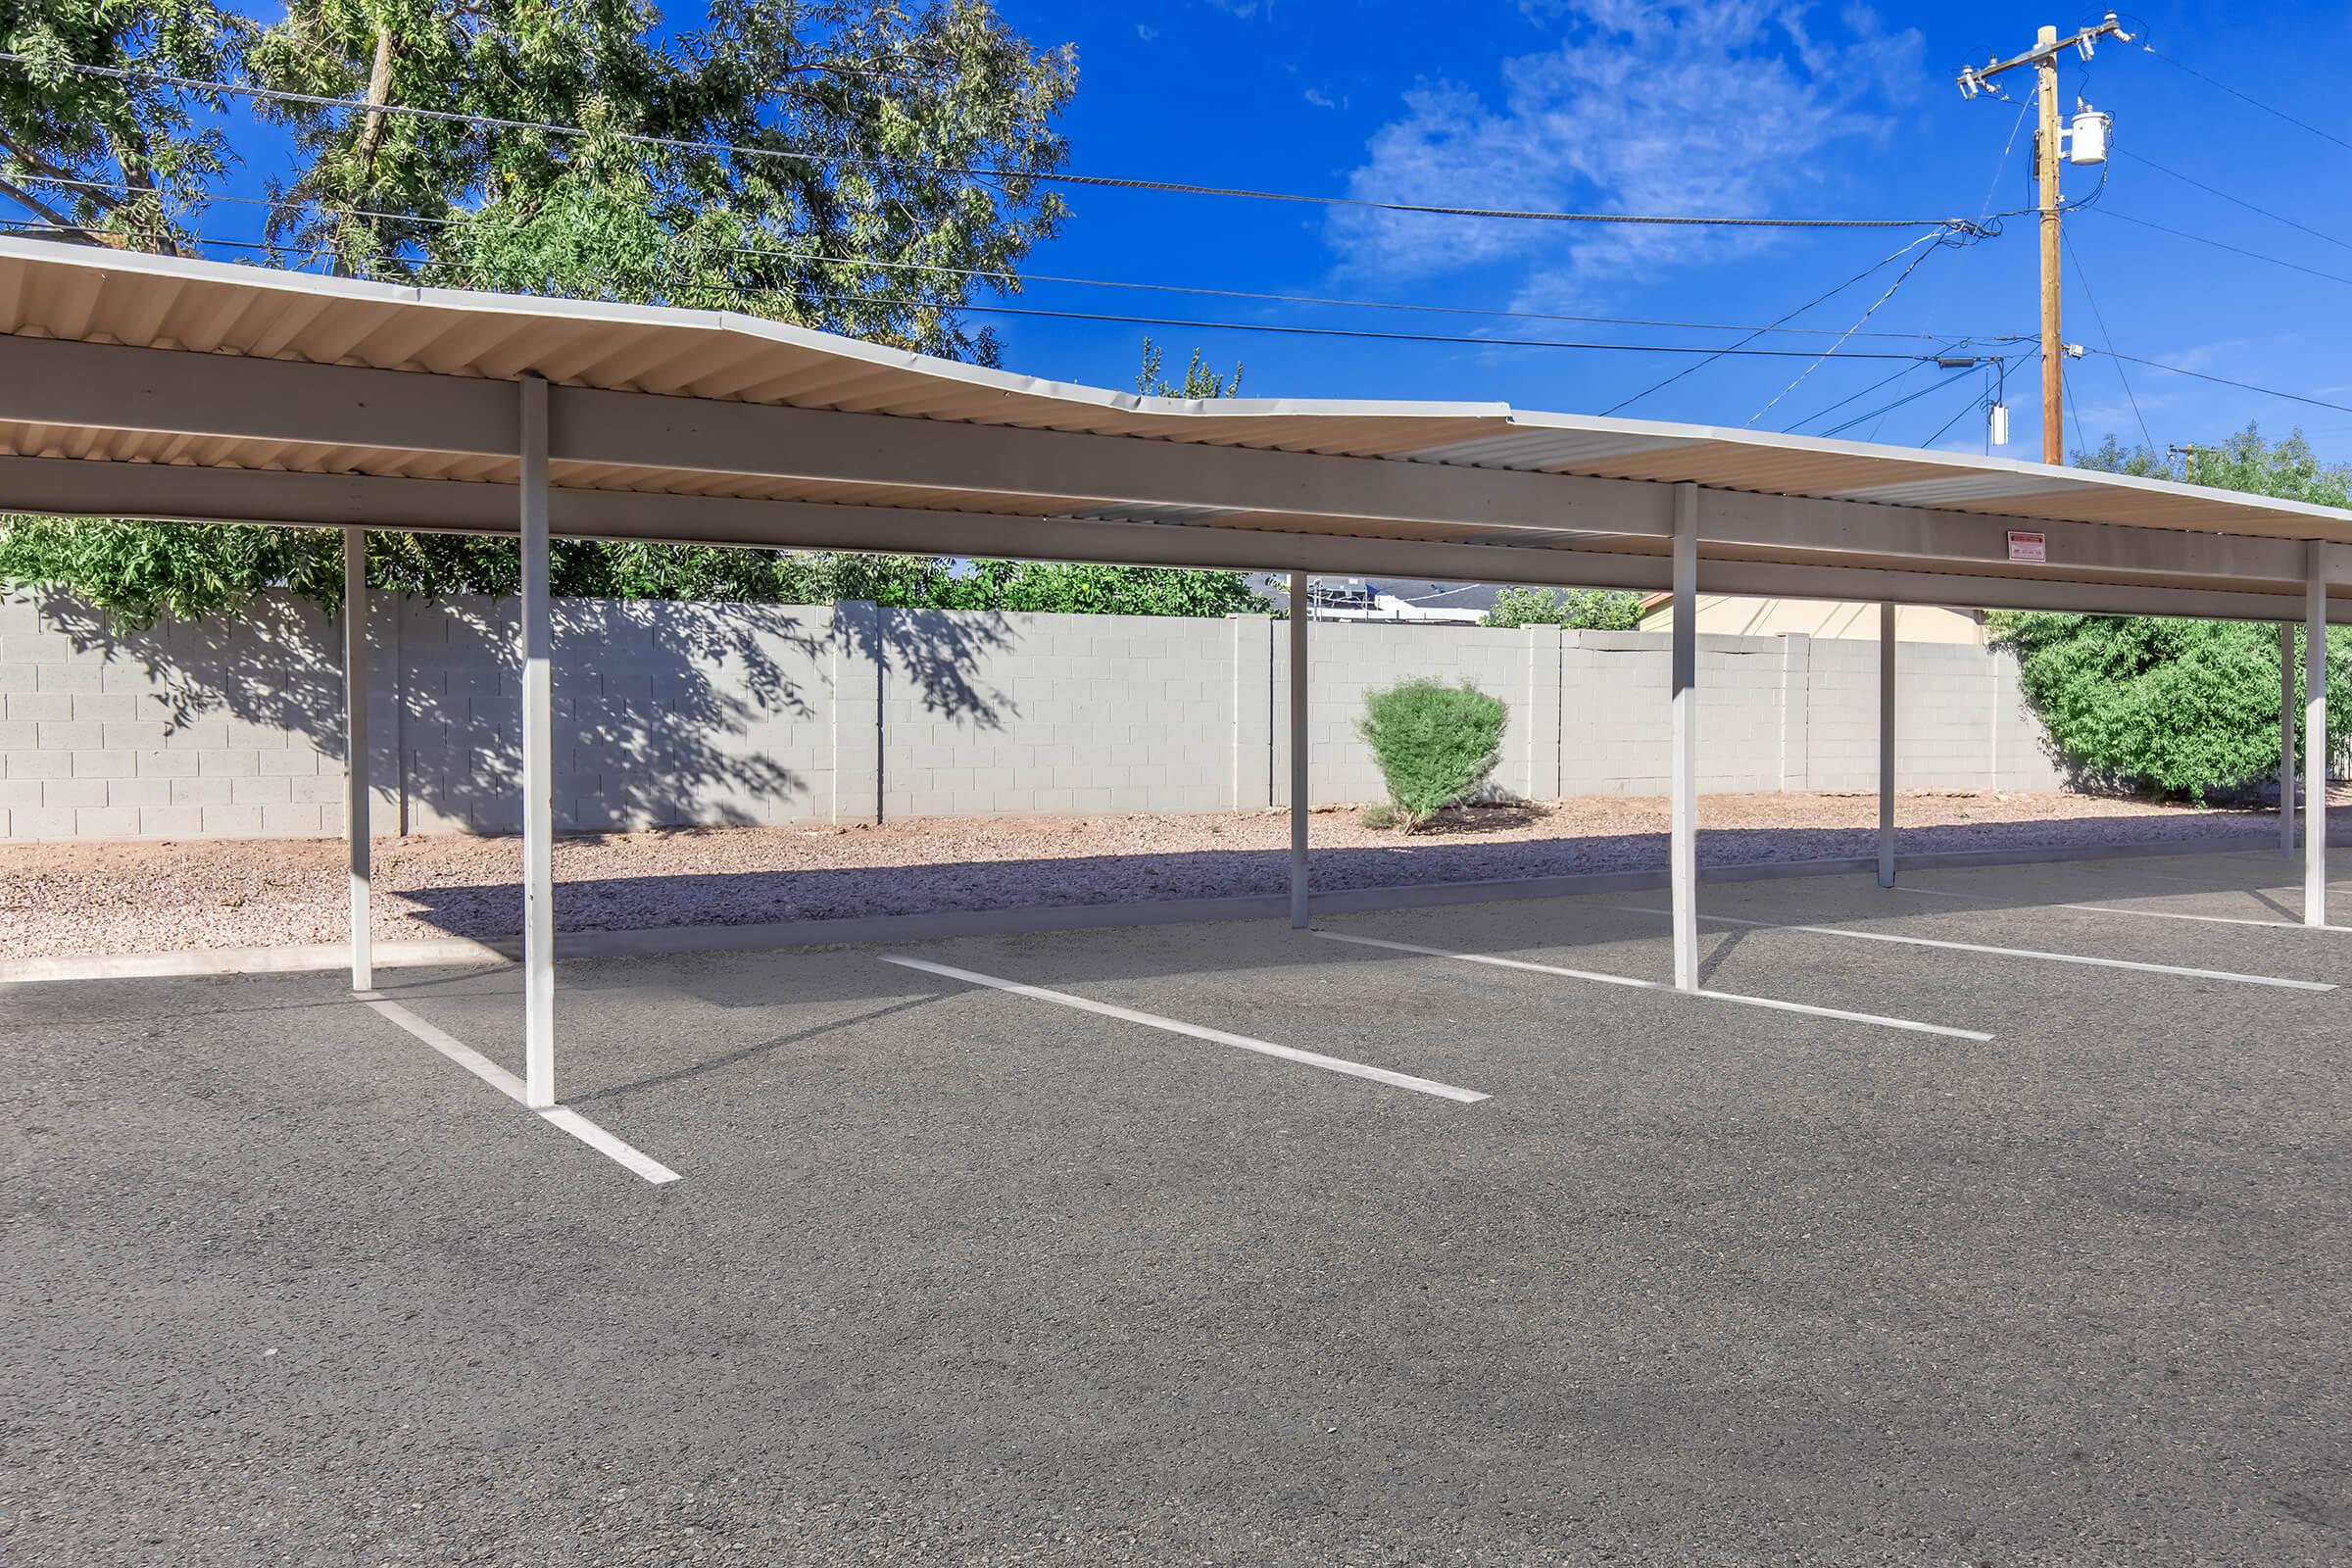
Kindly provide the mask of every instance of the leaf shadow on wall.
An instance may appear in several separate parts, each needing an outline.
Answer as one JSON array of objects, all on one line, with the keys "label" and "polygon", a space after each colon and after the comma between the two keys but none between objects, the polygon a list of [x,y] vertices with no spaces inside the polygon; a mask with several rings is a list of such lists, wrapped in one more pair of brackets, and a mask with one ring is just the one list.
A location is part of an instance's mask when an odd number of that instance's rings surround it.
[{"label": "leaf shadow on wall", "polygon": [[[829,703],[835,649],[831,610],[821,606],[559,600],[552,606],[555,819],[559,831],[623,830],[667,824],[749,825],[820,813],[828,781],[782,759],[831,757]],[[346,754],[341,622],[291,595],[270,594],[235,617],[120,629],[102,612],[62,594],[37,597],[43,626],[69,637],[76,659],[100,662],[107,694],[140,699],[121,713],[122,749],[140,753],[139,775],[172,780],[174,805],[269,804],[276,788],[234,783],[261,775],[255,754],[307,748],[318,754],[315,773],[340,773]],[[376,834],[456,827],[488,834],[520,830],[520,616],[515,600],[468,596],[432,603],[379,592],[369,604],[369,775],[377,791]],[[895,690],[910,685],[926,711],[996,729],[1009,701],[973,677],[986,657],[1017,640],[1002,615],[887,612],[844,619],[846,659],[882,663]]]}]

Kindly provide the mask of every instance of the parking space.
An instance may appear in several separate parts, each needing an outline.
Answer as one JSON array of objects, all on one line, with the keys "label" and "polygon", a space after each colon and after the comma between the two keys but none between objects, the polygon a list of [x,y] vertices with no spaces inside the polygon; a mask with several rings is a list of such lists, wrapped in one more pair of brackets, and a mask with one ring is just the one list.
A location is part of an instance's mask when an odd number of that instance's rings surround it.
[{"label": "parking space", "polygon": [[[1258,922],[564,964],[557,1082],[566,1108],[680,1179],[660,1183],[517,1104],[423,1035],[318,976],[62,984],[0,994],[14,1192],[3,1538],[22,1560],[430,1561],[455,1538],[484,1560],[877,1562],[1820,1560],[1969,1561],[2099,1560],[2328,1561],[2352,1547],[2352,1350],[2339,1326],[2352,1250],[2345,936],[2106,912],[2235,913],[2292,876],[2256,856],[2033,867],[1705,887],[1701,997],[1673,993],[1665,923],[1627,895],[1333,916],[1304,934]],[[519,979],[511,969],[383,974],[385,1002],[500,1073],[520,1067]]]}]

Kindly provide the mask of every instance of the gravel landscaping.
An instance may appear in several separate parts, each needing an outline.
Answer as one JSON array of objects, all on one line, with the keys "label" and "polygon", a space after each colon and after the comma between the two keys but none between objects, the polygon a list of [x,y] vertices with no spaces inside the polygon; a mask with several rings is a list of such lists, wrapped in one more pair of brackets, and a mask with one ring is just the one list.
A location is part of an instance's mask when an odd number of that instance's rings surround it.
[{"label": "gravel landscaping", "polygon": [[[559,922],[566,930],[730,924],[998,906],[1097,904],[1280,892],[1287,887],[1288,817],[1281,811],[1039,818],[912,819],[872,826],[668,830],[559,837],[555,849]],[[338,839],[26,844],[0,846],[0,957],[64,956],[340,941],[345,923],[345,853]],[[1317,886],[1334,888],[1661,867],[1666,858],[1664,799],[1611,796],[1462,811],[1410,838],[1362,828],[1352,808],[1317,810],[1312,825]],[[1900,796],[1897,815],[1906,851],[2144,844],[2231,834],[2264,841],[2277,831],[2270,814],[2061,793],[2014,794],[1920,792]],[[377,841],[374,929],[379,940],[512,937],[520,929],[519,840],[433,835]],[[1876,797],[1868,794],[1711,795],[1701,802],[1701,860],[1728,863],[1864,855],[1875,850]]]}]

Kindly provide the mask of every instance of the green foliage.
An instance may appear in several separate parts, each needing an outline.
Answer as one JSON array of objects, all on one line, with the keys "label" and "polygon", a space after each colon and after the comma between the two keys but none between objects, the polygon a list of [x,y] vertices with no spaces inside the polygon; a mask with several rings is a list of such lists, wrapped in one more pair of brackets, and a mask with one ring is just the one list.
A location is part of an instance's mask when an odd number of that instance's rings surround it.
[{"label": "green foliage", "polygon": [[32,56],[34,64],[0,71],[0,192],[52,224],[99,242],[173,254],[190,248],[187,206],[226,170],[230,156],[225,134],[201,117],[237,103],[220,95],[66,73],[56,67],[75,63],[210,79],[230,77],[257,26],[229,7],[207,0],[0,0],[0,50]]},{"label": "green foliage", "polygon": [[1359,811],[1358,818],[1360,825],[1371,831],[1385,831],[1396,827],[1400,819],[1396,810],[1394,807],[1384,803],[1367,806]]},{"label": "green foliage", "polygon": [[1471,797],[1496,767],[1507,712],[1504,703],[1470,686],[1450,687],[1424,677],[1367,694],[1359,731],[1372,749],[1389,790],[1391,806],[1408,833],[1420,827],[1439,811]]},{"label": "green foliage", "polygon": [[[2200,800],[2211,790],[2261,781],[2278,772],[2280,681],[2277,632],[2272,624],[2035,612],[1995,615],[1995,639],[2019,650],[2023,689],[2068,760],[2083,770]],[[2328,640],[2328,741],[2331,756],[2352,732],[2352,641],[2332,630]],[[2294,705],[2300,738],[2301,654],[2297,654]]]},{"label": "green foliage", "polygon": [[[470,287],[737,310],[927,352],[994,363],[994,335],[965,328],[956,311],[979,289],[1017,293],[1013,268],[1068,217],[1062,198],[1035,176],[1058,168],[1067,150],[1055,123],[1077,85],[1073,50],[1035,51],[983,0],[709,1],[699,26],[642,0],[290,0],[284,22],[264,31],[245,54],[252,76],[270,86],[340,98],[583,127],[586,137],[280,104],[270,111],[293,135],[297,169],[284,193],[307,206],[274,215],[270,235],[291,261],[323,254],[339,271]],[[648,146],[623,134],[653,135],[693,146]]]},{"label": "green foliage", "polygon": [[64,589],[100,608],[124,626],[141,629],[165,614],[185,621],[240,610],[259,590],[281,583],[330,609],[341,601],[342,572],[339,538],[330,532],[251,525],[122,524],[14,516],[0,521],[0,584]]},{"label": "green foliage", "polygon": [[[2259,782],[2279,772],[2280,677],[2276,628],[2271,624],[2033,612],[1995,612],[1988,622],[1994,641],[2019,651],[2024,690],[2067,761],[2087,773],[2202,801],[2208,791]],[[2250,427],[2218,446],[2197,448],[2184,467],[2187,481],[2339,507],[2352,500],[2352,467],[2320,463],[2299,432],[2274,445]],[[2352,734],[2352,635],[2330,630],[2327,656],[2329,756]],[[2156,453],[2124,449],[2111,438],[2099,451],[2077,455],[2077,466],[2155,477],[2179,477]],[[2298,652],[2293,704],[2301,748],[2302,662]]]},{"label": "green foliage", "polygon": [[1161,348],[1147,335],[1143,343],[1143,365],[1137,380],[1137,389],[1142,395],[1170,399],[1212,399],[1240,395],[1243,368],[1237,363],[1229,377],[1204,366],[1201,350],[1195,348],[1184,378],[1181,382],[1170,382],[1163,373]]},{"label": "green foliage", "polygon": [[934,602],[945,608],[1136,615],[1215,616],[1267,611],[1269,603],[1253,590],[1241,572],[1027,562],[980,561],[971,571],[944,585]]},{"label": "green foliage", "polygon": [[1630,630],[1640,626],[1642,596],[1630,592],[1595,590],[1557,591],[1531,587],[1501,588],[1492,609],[1482,617],[1481,625],[1504,628],[1554,624],[1574,629]]},{"label": "green foliage", "polygon": [[[859,598],[891,607],[1211,617],[1268,608],[1240,572],[982,561],[960,569],[941,559],[559,539],[551,546],[550,590],[564,597],[812,604]],[[0,583],[66,592],[91,604],[130,630],[167,616],[183,621],[239,612],[264,590],[284,587],[333,612],[343,596],[341,541],[337,530],[14,517],[0,520]],[[368,574],[371,586],[431,598],[461,594],[513,595],[519,591],[520,562],[515,541],[457,535],[370,532]]]}]

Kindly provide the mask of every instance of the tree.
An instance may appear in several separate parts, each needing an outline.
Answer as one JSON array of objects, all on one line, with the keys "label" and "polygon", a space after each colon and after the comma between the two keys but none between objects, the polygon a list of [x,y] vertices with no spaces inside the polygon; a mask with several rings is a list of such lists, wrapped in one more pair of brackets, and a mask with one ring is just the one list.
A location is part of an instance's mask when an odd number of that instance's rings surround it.
[{"label": "tree", "polygon": [[191,247],[186,211],[226,169],[231,155],[222,130],[197,122],[198,112],[223,107],[220,94],[65,72],[61,65],[79,64],[219,81],[232,74],[256,29],[252,22],[212,0],[146,0],[140,5],[0,0],[0,49],[30,57],[31,64],[0,71],[0,193],[69,238],[178,255]]},{"label": "tree", "polygon": [[1573,629],[1627,630],[1639,627],[1642,612],[1642,596],[1630,592],[1595,590],[1557,591],[1531,587],[1510,587],[1499,590],[1494,605],[1479,623],[1489,627],[1513,628],[1532,625],[1558,625]]},{"label": "tree", "polygon": [[[2278,775],[2281,690],[2276,629],[2268,623],[2034,612],[1997,612],[1990,618],[1994,641],[2019,651],[2023,688],[2064,758],[2085,772],[2202,801],[2211,790],[2248,785]],[[2146,476],[2186,478],[2188,482],[2341,507],[2352,497],[2352,467],[2322,463],[2299,432],[2274,445],[2251,426],[2218,446],[2193,449],[2180,475],[2151,450],[2126,450],[2111,438],[2097,451],[2077,455],[2076,466]],[[2330,630],[2327,658],[2329,756],[2352,734],[2352,639]],[[2292,701],[2301,748],[2301,660],[2298,654]]]},{"label": "tree", "polygon": [[1148,334],[1143,341],[1143,364],[1136,383],[1139,394],[1157,398],[1198,400],[1239,396],[1244,368],[1238,362],[1229,377],[1204,367],[1202,351],[1195,347],[1184,379],[1180,382],[1169,382],[1163,374],[1161,349]]},{"label": "tree", "polygon": [[[996,363],[995,335],[966,328],[956,311],[980,288],[1017,293],[1016,265],[1067,220],[1066,204],[1043,181],[1067,151],[1054,122],[1076,87],[1074,50],[1034,51],[982,0],[826,0],[791,5],[710,0],[702,27],[673,31],[645,0],[481,0],[462,8],[432,0],[295,0],[250,50],[254,74],[268,85],[386,107],[372,114],[287,103],[270,111],[295,134],[296,168],[270,230],[290,259],[322,252],[336,270],[467,287],[738,310],[948,357]],[[388,112],[401,107],[581,128],[583,135],[438,121]]]}]

